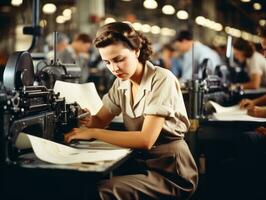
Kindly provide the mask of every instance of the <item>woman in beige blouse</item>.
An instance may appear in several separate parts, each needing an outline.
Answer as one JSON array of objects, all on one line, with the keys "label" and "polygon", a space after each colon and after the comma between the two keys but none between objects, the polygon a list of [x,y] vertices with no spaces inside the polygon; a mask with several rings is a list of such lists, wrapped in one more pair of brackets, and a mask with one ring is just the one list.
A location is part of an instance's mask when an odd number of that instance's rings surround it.
[{"label": "woman in beige blouse", "polygon": [[[148,60],[152,52],[149,41],[142,35],[133,29],[129,24],[120,22],[115,22],[102,26],[97,33],[94,43],[98,49],[103,60],[108,68],[117,78],[109,92],[103,98],[103,105],[99,112],[94,116],[81,122],[86,126],[74,129],[64,137],[67,143],[74,139],[95,139],[104,141],[122,147],[135,149],[134,159],[131,164],[126,166],[128,170],[128,174],[114,177],[108,180],[101,181],[98,185],[98,191],[100,199],[184,199],[189,198],[196,188],[198,180],[198,175],[197,168],[187,145],[183,138],[189,127],[189,122],[184,104],[182,95],[178,81],[174,75],[168,70],[158,67],[152,65]],[[115,116],[120,114],[122,112],[125,126],[128,131],[116,131],[104,129],[111,121]]]}]

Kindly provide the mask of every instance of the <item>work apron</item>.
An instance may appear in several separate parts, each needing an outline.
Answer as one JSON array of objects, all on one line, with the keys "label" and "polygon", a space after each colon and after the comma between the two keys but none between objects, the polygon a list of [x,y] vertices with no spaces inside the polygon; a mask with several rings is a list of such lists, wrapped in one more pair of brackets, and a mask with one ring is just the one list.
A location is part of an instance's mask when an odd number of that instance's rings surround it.
[{"label": "work apron", "polygon": [[[145,151],[135,151],[135,158],[138,164],[140,169],[145,169],[149,171],[154,171],[158,173],[167,179],[172,182],[172,186],[181,191],[183,198],[188,198],[195,190],[197,186],[198,180],[198,172],[197,167],[188,147],[186,142],[182,139],[177,139],[170,141],[165,140],[159,138],[156,143],[151,150]],[[159,189],[161,185],[157,185]]]}]

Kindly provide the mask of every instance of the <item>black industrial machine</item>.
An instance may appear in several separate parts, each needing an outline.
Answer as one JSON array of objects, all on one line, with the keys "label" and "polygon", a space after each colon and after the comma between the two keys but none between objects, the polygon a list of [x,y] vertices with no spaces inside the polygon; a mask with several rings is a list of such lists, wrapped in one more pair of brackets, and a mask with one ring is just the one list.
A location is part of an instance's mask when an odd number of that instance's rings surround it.
[{"label": "black industrial machine", "polygon": [[236,68],[231,66],[232,54],[232,37],[228,36],[227,44],[226,59],[226,64],[217,66],[216,65],[214,73],[209,73],[208,69],[211,64],[209,59],[205,58],[199,66],[193,66],[193,74],[192,80],[187,81],[188,95],[188,105],[187,105],[189,117],[192,119],[202,119],[206,117],[206,113],[207,112],[205,105],[207,101],[211,100],[216,102],[222,105],[227,106],[233,105],[239,102],[239,100],[245,97],[250,97],[243,89],[239,87],[232,90],[229,86],[233,83],[238,82],[239,79],[237,77],[243,73],[237,72]]},{"label": "black industrial machine", "polygon": [[61,63],[57,58],[56,46],[57,36],[58,32],[53,32],[54,38],[54,48],[53,46],[54,52],[54,57],[51,61],[43,60],[42,60],[37,64],[36,69],[36,79],[38,83],[45,86],[51,90],[54,86],[56,80],[60,80],[70,82],[79,82],[80,77],[82,72],[81,67],[74,63]]},{"label": "black industrial machine", "polygon": [[40,137],[59,142],[63,142],[63,134],[73,128],[78,126],[78,121],[77,116],[80,114],[81,110],[77,103],[67,104],[64,98],[60,98],[60,94],[55,92],[43,85],[34,85],[34,73],[32,59],[29,53],[24,51],[25,52],[16,52],[10,56],[3,75],[3,83],[0,89],[0,123],[1,133],[0,137],[1,145],[1,162],[10,163],[16,162],[17,157],[23,152],[16,148],[15,143],[20,132],[24,132],[36,135]]}]

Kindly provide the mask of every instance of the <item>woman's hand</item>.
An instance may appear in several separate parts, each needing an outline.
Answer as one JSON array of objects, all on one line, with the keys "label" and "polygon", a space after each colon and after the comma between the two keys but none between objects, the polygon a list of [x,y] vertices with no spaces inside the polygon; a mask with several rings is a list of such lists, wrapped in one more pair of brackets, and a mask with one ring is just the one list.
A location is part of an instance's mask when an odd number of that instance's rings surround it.
[{"label": "woman's hand", "polygon": [[70,143],[73,139],[80,139],[89,140],[93,138],[94,138],[94,133],[95,133],[94,129],[85,127],[81,127],[79,128],[75,128],[70,131],[70,132],[65,134],[64,136],[64,140],[66,143]]},{"label": "woman's hand", "polygon": [[242,108],[251,109],[251,108],[255,106],[255,105],[254,101],[253,101],[249,99],[245,99],[241,100],[241,102],[239,104],[241,109]]},{"label": "woman's hand", "polygon": [[256,132],[259,134],[266,136],[266,128],[264,127],[260,127],[256,129]]},{"label": "woman's hand", "polygon": [[[90,116],[82,118],[83,119],[80,119],[79,123],[81,124],[79,125],[88,126],[89,126],[89,124],[91,120],[91,114]],[[85,113],[90,111],[86,108],[81,110],[83,111],[81,112]]]},{"label": "woman's hand", "polygon": [[265,118],[266,116],[266,108],[264,107],[252,106],[254,107],[249,108],[247,112],[247,114],[254,117],[258,117]]}]

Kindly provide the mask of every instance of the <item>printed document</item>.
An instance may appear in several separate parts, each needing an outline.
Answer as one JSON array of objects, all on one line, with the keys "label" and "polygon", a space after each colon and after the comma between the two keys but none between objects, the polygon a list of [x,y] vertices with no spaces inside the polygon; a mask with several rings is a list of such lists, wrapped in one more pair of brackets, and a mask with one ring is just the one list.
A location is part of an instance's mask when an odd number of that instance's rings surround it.
[{"label": "printed document", "polygon": [[62,164],[85,163],[95,163],[105,161],[112,161],[121,159],[129,153],[130,153],[130,149],[121,148],[108,150],[90,149],[79,149],[71,147],[61,144],[57,143],[41,138],[27,134],[32,146],[33,150],[35,154],[39,159],[50,163],[57,164]]},{"label": "printed document", "polygon": [[82,84],[65,82],[57,80],[54,87],[54,91],[60,93],[60,97],[65,97],[67,103],[72,103],[77,102],[81,107],[82,108],[86,108],[90,111],[92,115],[95,115],[99,111],[103,104],[100,97],[99,96],[95,87],[94,83],[88,83]]},{"label": "printed document", "polygon": [[212,105],[216,112],[217,113],[213,113],[213,118],[217,120],[226,121],[249,121],[262,122],[266,122],[266,118],[260,118],[249,116],[246,109],[242,109],[237,105],[226,107],[224,107],[215,102],[211,101],[207,102]]}]

